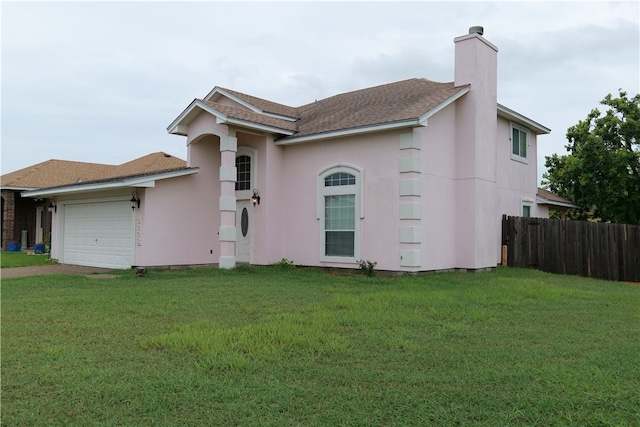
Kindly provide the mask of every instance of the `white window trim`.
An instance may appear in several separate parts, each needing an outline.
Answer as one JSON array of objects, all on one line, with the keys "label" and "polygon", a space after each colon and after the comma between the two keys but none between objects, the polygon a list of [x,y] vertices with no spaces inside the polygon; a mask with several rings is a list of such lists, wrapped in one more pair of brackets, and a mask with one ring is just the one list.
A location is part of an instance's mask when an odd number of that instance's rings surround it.
[{"label": "white window trim", "polygon": [[[509,133],[509,142],[510,140],[509,148],[512,160],[518,161],[523,163],[528,164],[528,158],[530,150],[530,132],[528,129],[511,122]],[[526,134],[527,157],[520,156],[513,153],[513,130],[514,128]]]},{"label": "white window trim", "polygon": [[[317,211],[317,218],[319,221],[320,245],[319,252],[321,262],[345,263],[354,264],[360,259],[360,225],[361,221],[364,217],[364,199],[363,192],[364,170],[360,167],[353,164],[340,162],[331,165],[321,170],[317,175],[316,201]],[[355,223],[354,242],[354,257],[329,256],[325,255],[326,234],[324,225],[325,223],[325,196],[330,195],[346,195],[349,194],[355,194],[355,209],[357,214]],[[356,184],[343,186],[325,187],[325,178],[333,174],[341,172],[347,173],[355,176]]]},{"label": "white window trim", "polygon": [[249,190],[235,190],[236,200],[246,200],[250,199],[253,195],[253,189],[257,189],[257,149],[249,146],[238,146],[236,153],[236,159],[240,156],[249,156],[251,159],[251,167],[250,172],[251,176],[250,180],[251,182],[251,186]]},{"label": "white window trim", "polygon": [[527,199],[521,199],[520,214],[519,216],[524,217],[524,207],[529,207],[529,211],[530,213],[529,217],[533,217],[533,200]]}]

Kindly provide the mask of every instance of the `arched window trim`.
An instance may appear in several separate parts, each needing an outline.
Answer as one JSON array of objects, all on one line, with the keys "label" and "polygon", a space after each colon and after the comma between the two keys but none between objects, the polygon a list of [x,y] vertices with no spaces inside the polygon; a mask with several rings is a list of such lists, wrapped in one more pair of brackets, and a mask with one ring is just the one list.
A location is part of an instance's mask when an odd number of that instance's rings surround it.
[{"label": "arched window trim", "polygon": [[238,146],[236,153],[236,158],[242,156],[246,156],[250,157],[251,161],[250,172],[250,188],[246,190],[235,190],[236,200],[247,200],[251,198],[253,194],[253,189],[257,189],[257,151],[255,148],[248,146]]},{"label": "arched window trim", "polygon": [[[322,196],[325,188],[325,178],[335,173],[341,172],[350,174],[355,176],[356,180],[355,188],[356,202],[359,206],[359,215],[360,219],[364,219],[364,195],[362,189],[362,184],[364,181],[364,169],[356,165],[349,163],[339,162],[331,165],[321,170],[318,174],[316,194],[318,195],[317,200],[317,220],[323,216],[324,204],[324,200]],[[345,194],[353,192],[355,186],[337,186],[335,187],[329,187],[337,191],[333,194]]]}]

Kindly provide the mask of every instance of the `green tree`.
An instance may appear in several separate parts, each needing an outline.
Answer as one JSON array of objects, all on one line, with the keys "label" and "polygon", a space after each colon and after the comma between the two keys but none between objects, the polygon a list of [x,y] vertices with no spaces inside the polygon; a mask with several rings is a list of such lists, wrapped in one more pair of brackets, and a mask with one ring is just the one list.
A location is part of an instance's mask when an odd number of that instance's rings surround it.
[{"label": "green tree", "polygon": [[546,157],[547,172],[543,176],[543,186],[563,197],[570,199],[583,208],[578,213],[578,218],[585,218],[588,211],[604,221],[634,224],[640,223],[640,94],[630,97],[620,88],[619,97],[615,98],[609,93],[600,103],[608,107],[604,115],[596,108],[589,113],[586,119],[569,128],[567,132],[568,145],[565,146],[569,154],[560,156],[556,154]]}]

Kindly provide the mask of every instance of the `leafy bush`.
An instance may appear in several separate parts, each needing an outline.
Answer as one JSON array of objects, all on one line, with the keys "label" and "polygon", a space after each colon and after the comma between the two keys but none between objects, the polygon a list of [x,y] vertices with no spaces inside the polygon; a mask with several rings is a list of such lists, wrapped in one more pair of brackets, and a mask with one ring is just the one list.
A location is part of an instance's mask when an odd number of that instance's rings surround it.
[{"label": "leafy bush", "polygon": [[364,275],[368,277],[375,277],[376,275],[375,267],[377,264],[377,262],[367,261],[369,260],[362,260],[362,259],[357,261]]},{"label": "leafy bush", "polygon": [[295,268],[295,264],[292,261],[285,258],[282,258],[278,263],[274,264],[277,267],[283,269],[291,269]]}]

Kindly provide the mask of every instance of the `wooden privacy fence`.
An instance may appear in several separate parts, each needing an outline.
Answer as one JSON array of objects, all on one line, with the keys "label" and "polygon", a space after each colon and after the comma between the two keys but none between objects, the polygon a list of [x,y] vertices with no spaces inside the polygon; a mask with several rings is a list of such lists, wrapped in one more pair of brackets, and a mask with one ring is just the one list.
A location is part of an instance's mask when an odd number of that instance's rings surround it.
[{"label": "wooden privacy fence", "polygon": [[584,276],[608,280],[640,282],[640,225],[611,224],[580,221],[517,217],[508,217],[503,214],[502,227],[503,264],[514,267],[534,268],[553,273]]}]

